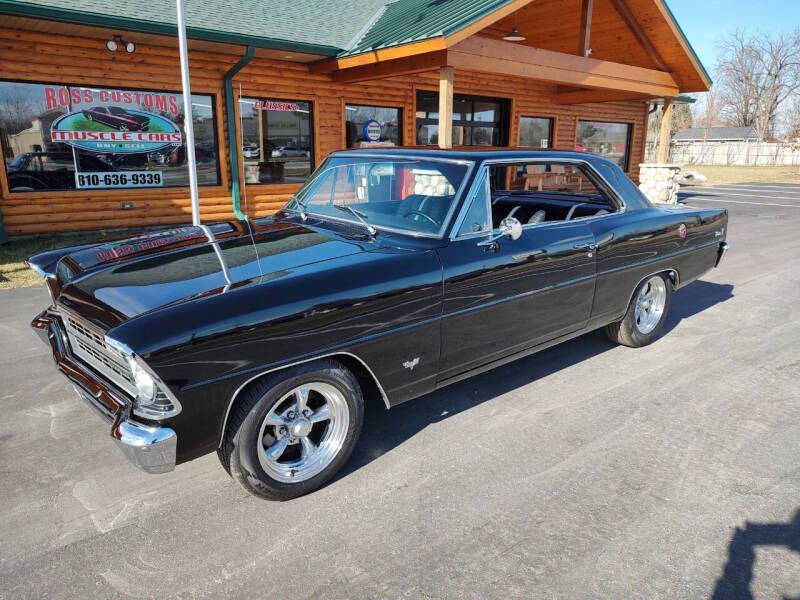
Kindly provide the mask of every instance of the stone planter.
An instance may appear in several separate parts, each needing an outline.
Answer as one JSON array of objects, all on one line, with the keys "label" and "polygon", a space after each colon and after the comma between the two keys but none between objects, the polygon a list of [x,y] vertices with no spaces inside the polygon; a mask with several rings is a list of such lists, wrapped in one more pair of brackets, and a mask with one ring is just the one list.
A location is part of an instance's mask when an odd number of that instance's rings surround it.
[{"label": "stone planter", "polygon": [[681,166],[677,164],[645,163],[639,165],[640,169],[640,178],[639,189],[653,202],[658,203],[677,204],[677,195],[680,186],[677,181]]}]

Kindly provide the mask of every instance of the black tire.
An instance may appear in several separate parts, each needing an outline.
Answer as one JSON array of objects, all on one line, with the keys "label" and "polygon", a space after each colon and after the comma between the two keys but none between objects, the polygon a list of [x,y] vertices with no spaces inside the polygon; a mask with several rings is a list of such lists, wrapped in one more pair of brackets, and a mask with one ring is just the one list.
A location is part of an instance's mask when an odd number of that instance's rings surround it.
[{"label": "black tire", "polygon": [[636,288],[626,313],[622,319],[605,327],[605,333],[611,341],[627,346],[636,348],[645,346],[653,342],[659,335],[666,319],[671,299],[672,287],[671,279],[663,274],[655,275],[663,280],[666,292],[663,309],[659,320],[653,329],[644,334],[637,326],[636,317],[636,305],[639,294],[653,276],[648,276]]},{"label": "black tire", "polygon": [[[244,392],[233,409],[218,454],[221,463],[245,490],[256,496],[270,500],[289,500],[316,490],[329,480],[349,459],[361,431],[364,411],[362,391],[354,375],[336,360],[324,359],[293,367],[261,379]],[[298,386],[314,382],[321,382],[334,386],[343,396],[347,406],[348,416],[347,433],[341,448],[330,463],[320,472],[308,479],[295,483],[286,483],[272,477],[262,467],[258,454],[258,438],[261,426],[270,411],[285,395]]]}]

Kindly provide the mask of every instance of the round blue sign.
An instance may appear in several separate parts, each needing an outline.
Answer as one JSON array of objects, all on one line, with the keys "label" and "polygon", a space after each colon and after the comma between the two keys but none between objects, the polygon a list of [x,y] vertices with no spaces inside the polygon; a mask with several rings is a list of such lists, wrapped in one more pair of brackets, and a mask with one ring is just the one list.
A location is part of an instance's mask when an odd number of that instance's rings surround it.
[{"label": "round blue sign", "polygon": [[381,126],[379,122],[375,120],[369,120],[364,123],[363,130],[363,135],[365,139],[369,141],[376,142],[380,140],[382,132]]}]

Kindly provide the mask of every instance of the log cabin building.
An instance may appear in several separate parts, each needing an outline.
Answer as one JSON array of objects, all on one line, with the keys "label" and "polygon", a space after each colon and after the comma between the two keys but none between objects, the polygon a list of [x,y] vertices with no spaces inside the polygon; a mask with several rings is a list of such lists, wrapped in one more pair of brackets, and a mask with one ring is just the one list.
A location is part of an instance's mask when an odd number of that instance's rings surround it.
[{"label": "log cabin building", "polygon": [[[448,148],[470,146],[551,148],[602,154],[619,163],[635,181],[644,152],[648,113],[654,101],[666,105],[681,93],[708,91],[711,81],[663,0],[190,0],[186,3],[193,114],[201,215],[204,221],[266,215],[281,207],[329,152],[343,148],[393,145]],[[0,0],[0,151],[0,215],[10,235],[190,222],[191,218],[174,0]]]}]

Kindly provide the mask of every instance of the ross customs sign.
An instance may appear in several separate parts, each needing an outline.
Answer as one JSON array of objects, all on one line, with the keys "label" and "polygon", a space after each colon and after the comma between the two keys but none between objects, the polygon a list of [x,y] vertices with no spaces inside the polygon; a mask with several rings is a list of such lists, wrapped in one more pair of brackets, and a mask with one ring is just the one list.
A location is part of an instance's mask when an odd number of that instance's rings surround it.
[{"label": "ross customs sign", "polygon": [[71,111],[54,120],[51,126],[51,140],[55,143],[63,143],[88,152],[115,154],[148,153],[182,145],[183,140],[180,128],[172,119],[179,116],[177,95],[115,90],[96,90],[85,88],[45,88],[45,98],[48,109],[63,107]]}]

